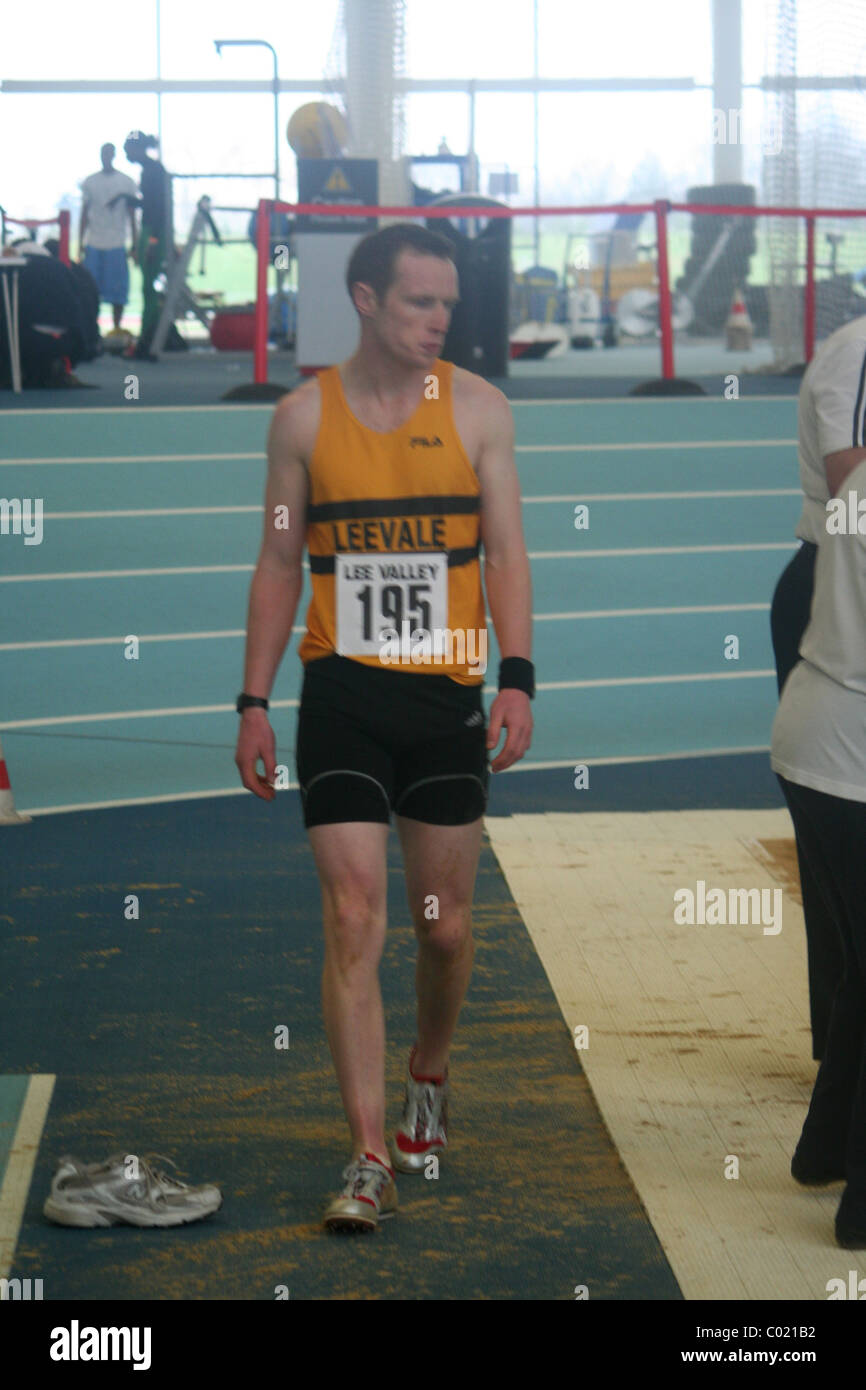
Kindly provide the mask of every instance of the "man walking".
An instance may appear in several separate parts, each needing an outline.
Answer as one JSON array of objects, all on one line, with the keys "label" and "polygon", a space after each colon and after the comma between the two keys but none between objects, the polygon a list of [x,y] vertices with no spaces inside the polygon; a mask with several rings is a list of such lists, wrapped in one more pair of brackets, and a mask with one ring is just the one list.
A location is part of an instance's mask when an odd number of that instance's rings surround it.
[{"label": "man walking", "polygon": [[100,148],[101,170],[84,179],[81,185],[82,201],[79,235],[80,256],[85,267],[97,284],[101,301],[111,303],[115,333],[119,331],[129,291],[126,243],[127,223],[131,238],[131,256],[135,256],[136,227],[134,206],[122,195],[136,197],[138,191],[133,180],[113,167],[115,146],[107,142]]},{"label": "man walking", "polygon": [[[437,233],[400,223],[363,238],[351,256],[345,282],[361,321],[356,354],[292,392],[275,410],[269,437],[264,536],[250,595],[244,687],[236,761],[245,787],[273,800],[276,754],[266,703],[291,630],[302,587],[302,555],[308,545],[312,593],[299,654],[304,666],[295,751],[302,809],[321,884],[325,947],[322,989],[325,1024],[353,1146],[342,1192],[330,1203],[324,1220],[331,1229],[369,1230],[398,1207],[394,1169],[416,1174],[447,1145],[448,1054],[472,968],[471,908],[490,776],[524,757],[532,735],[531,581],[523,534],[511,412],[500,390],[439,358],[458,291],[452,244]],[[409,1060],[404,1111],[389,1151],[385,1139],[384,1021],[378,971],[386,931],[386,847],[392,810],[401,842],[409,901],[417,938],[417,1039]],[[479,554],[483,544],[485,591],[503,659],[487,729],[481,698],[487,633]],[[504,727],[508,735],[502,753],[487,763]]]}]

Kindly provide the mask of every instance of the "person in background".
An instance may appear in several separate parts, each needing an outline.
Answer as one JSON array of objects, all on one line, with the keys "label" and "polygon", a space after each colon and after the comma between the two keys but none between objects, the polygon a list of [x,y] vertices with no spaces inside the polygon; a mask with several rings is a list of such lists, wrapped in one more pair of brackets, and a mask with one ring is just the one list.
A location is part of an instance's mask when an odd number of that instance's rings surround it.
[{"label": "person in background", "polygon": [[143,283],[143,310],[140,338],[131,356],[143,360],[156,360],[149,350],[160,317],[160,300],[154,285],[174,254],[171,178],[160,161],[146,152],[158,144],[156,137],[133,130],[125,141],[124,152],[128,161],[141,165],[140,195],[134,200],[141,209],[141,223],[138,248],[138,261]]},{"label": "person in background", "polygon": [[137,189],[132,179],[114,168],[115,145],[107,143],[100,148],[102,170],[85,178],[81,184],[82,202],[79,236],[80,259],[98,286],[101,302],[111,303],[115,333],[119,331],[129,291],[126,242],[127,223],[131,237],[131,256],[135,257],[136,225],[134,204],[123,201],[123,195],[137,197]]},{"label": "person in background", "polygon": [[[801,544],[776,584],[771,610],[771,628],[780,697],[788,677],[800,658],[799,646],[810,617],[818,543],[825,533],[826,503],[840,486],[845,476],[866,454],[863,381],[866,374],[866,314],[836,330],[820,346],[802,378],[798,406],[798,448],[803,507],[795,532]],[[797,850],[807,945],[813,1059],[822,1060],[833,1000],[842,974],[842,950],[831,909],[814,877],[797,836]]]},{"label": "person in background", "polygon": [[[804,378],[800,394],[800,457],[806,505],[798,534],[809,538],[795,559],[778,587],[789,592],[774,600],[776,650],[780,663],[781,699],[772,730],[771,759],[794,823],[801,866],[820,898],[820,957],[827,965],[834,945],[841,958],[835,980],[824,974],[824,987],[833,986],[819,1068],[806,1120],[791,1165],[792,1176],[802,1185],[846,1184],[836,1216],[836,1238],[844,1248],[866,1248],[866,856],[866,577],[866,315],[834,332],[818,351]],[[807,621],[798,650],[786,651],[786,629],[795,633],[797,608]],[[808,921],[812,978],[814,921]]]},{"label": "person in background", "polygon": [[[784,685],[772,732],[771,758],[796,829],[800,850],[827,904],[842,947],[842,975],[834,998],[821,1062],[804,1125],[790,1168],[795,1181],[808,1186],[846,1183],[836,1215],[836,1239],[843,1248],[866,1249],[866,855],[866,529],[857,525],[866,510],[866,449],[860,449],[861,460],[828,501],[827,532],[818,543],[811,617],[800,646],[800,658]],[[832,507],[841,505],[842,526]]]}]

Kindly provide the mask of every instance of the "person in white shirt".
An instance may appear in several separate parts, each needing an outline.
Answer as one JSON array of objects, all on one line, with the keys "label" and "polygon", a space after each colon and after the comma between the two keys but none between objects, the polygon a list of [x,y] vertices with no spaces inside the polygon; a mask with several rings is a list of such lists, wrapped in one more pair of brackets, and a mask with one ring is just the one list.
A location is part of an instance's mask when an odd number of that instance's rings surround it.
[{"label": "person in white shirt", "polygon": [[133,180],[113,167],[115,146],[107,142],[100,150],[102,170],[85,178],[81,184],[82,206],[79,239],[81,259],[99,288],[100,301],[111,303],[115,331],[119,331],[129,291],[126,243],[127,224],[131,235],[130,255],[135,259],[136,232],[134,203],[127,201],[126,194],[137,198],[138,190]]},{"label": "person in white shirt", "polygon": [[780,703],[772,729],[771,760],[794,822],[801,862],[812,878],[838,940],[842,958],[841,975],[833,997],[822,1058],[808,1112],[791,1166],[792,1176],[805,1185],[846,1182],[836,1219],[836,1239],[844,1248],[866,1248],[866,316],[837,331],[825,342],[805,375],[800,398],[800,453],[806,504],[797,534],[814,549],[814,582],[809,619],[799,647],[799,659],[782,681]]},{"label": "person in white shirt", "polygon": [[[840,471],[852,462],[848,453],[864,444],[864,376],[866,372],[866,316],[862,316],[833,333],[819,348],[802,379],[798,409],[799,463],[804,505],[795,533],[802,544],[781,575],[772,600],[771,625],[779,692],[799,659],[799,646],[810,616],[817,544],[824,527],[826,503],[831,494],[827,473],[833,473],[835,487],[841,479]],[[834,996],[842,971],[842,952],[833,920],[797,841],[797,848],[807,943],[813,1058],[821,1061]]]}]

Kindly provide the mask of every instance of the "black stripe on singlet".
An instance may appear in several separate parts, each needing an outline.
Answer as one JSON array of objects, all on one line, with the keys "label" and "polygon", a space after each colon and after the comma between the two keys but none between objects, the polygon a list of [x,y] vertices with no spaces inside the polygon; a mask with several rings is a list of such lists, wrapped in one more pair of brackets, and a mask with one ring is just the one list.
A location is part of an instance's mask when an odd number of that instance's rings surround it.
[{"label": "black stripe on singlet", "polygon": [[376,499],[356,499],[308,505],[306,512],[306,521],[308,525],[313,523],[407,515],[471,515],[480,512],[480,495],[429,495]]},{"label": "black stripe on singlet", "polygon": [[[447,559],[449,568],[465,565],[478,558],[480,553],[480,544],[473,547],[455,548],[447,552]],[[335,570],[335,555],[319,555],[309,554],[309,566],[311,574],[332,574]],[[351,557],[360,560],[368,560],[384,553],[375,551],[351,551]],[[399,552],[388,553],[387,559],[400,559]]]}]

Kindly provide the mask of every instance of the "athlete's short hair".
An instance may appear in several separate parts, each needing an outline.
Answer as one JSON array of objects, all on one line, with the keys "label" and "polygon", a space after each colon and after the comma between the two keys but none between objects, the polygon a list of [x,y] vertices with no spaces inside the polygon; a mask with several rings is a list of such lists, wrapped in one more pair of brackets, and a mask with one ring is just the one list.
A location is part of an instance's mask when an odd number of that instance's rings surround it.
[{"label": "athlete's short hair", "polygon": [[356,246],[350,258],[346,273],[346,283],[349,296],[353,301],[352,289],[355,283],[362,282],[372,287],[380,304],[384,302],[387,292],[395,277],[395,265],[398,254],[405,249],[418,253],[455,261],[457,251],[452,241],[442,234],[411,223],[396,223],[364,237]]}]

